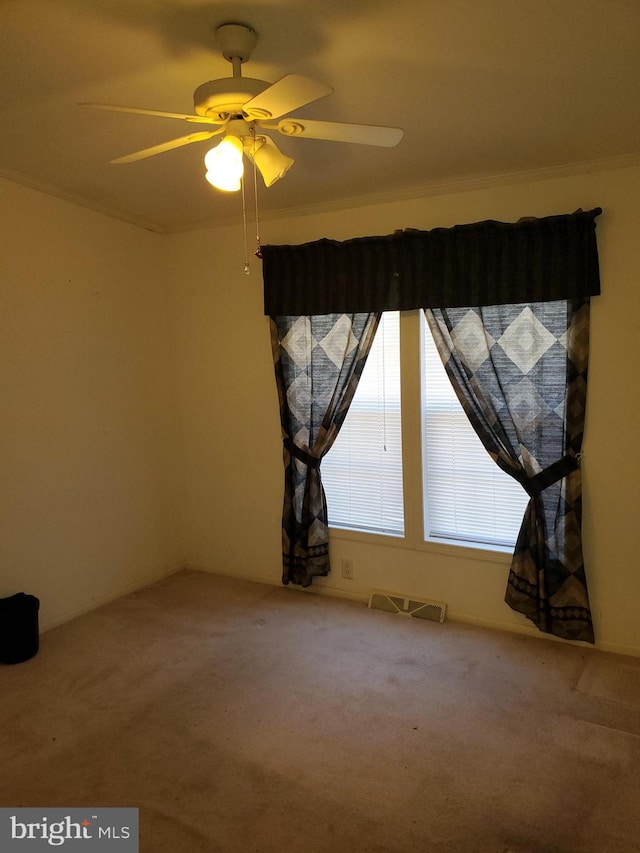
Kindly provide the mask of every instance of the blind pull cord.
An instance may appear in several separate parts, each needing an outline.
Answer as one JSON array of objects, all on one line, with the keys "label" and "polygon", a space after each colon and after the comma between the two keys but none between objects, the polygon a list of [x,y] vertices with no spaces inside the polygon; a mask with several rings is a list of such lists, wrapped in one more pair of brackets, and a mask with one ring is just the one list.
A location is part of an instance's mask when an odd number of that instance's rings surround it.
[{"label": "blind pull cord", "polygon": [[382,325],[382,380],[383,402],[383,448],[384,452],[387,452],[387,407],[386,384],[386,368],[385,353],[386,349],[385,340],[385,329],[384,314],[381,319]]}]

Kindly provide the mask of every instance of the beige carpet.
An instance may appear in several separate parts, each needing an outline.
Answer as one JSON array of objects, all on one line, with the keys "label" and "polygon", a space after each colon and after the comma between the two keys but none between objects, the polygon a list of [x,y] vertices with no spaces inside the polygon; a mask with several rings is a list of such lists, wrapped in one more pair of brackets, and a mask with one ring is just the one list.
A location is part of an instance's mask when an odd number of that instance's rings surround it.
[{"label": "beige carpet", "polygon": [[42,635],[40,655],[21,665],[0,667],[0,806],[135,806],[140,808],[140,849],[146,853],[217,851],[280,853],[423,851],[486,851],[527,853],[640,851],[640,662],[573,646],[450,623],[440,625],[369,610],[362,604],[186,571]]}]

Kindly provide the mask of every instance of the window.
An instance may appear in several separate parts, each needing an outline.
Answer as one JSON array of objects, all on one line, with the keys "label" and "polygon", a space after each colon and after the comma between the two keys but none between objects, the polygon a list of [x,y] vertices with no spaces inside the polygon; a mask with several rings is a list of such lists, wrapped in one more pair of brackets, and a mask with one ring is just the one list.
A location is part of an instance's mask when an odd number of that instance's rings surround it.
[{"label": "window", "polygon": [[515,480],[499,468],[485,449],[466,416],[449,380],[423,314],[423,347],[422,440],[425,538],[457,540],[482,544],[513,547],[529,500],[527,493]]},{"label": "window", "polygon": [[[514,545],[529,497],[519,484],[501,470],[488,455],[471,426],[451,386],[422,312],[389,312],[383,315],[369,358],[344,425],[334,445],[322,462],[322,474],[328,505],[330,527],[398,536],[415,539],[502,548]],[[421,436],[417,437],[418,419],[405,416],[410,400],[401,405],[401,381],[400,338],[419,313],[421,331],[413,346],[403,347],[403,357],[410,356],[421,364],[420,414]],[[410,494],[403,482],[402,455],[403,432],[408,447],[421,448],[422,460],[415,459],[415,465],[422,468],[422,493]],[[405,531],[403,504],[422,503],[423,530]],[[404,364],[402,371],[417,373],[415,364]]]},{"label": "window", "polygon": [[336,441],[322,463],[322,480],[327,498],[330,526],[402,536],[404,532],[400,384],[399,312],[386,312],[382,317],[352,404]]}]

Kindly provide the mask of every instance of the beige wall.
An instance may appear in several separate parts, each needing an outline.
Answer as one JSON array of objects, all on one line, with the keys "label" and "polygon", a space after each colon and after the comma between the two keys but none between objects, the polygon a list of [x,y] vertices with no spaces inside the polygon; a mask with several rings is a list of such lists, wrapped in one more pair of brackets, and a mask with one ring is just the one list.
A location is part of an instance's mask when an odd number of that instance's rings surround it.
[{"label": "beige wall", "polygon": [[[630,168],[544,180],[506,183],[497,187],[325,213],[268,220],[261,224],[264,243],[298,243],[323,237],[338,238],[389,233],[398,228],[447,226],[490,218],[513,221],[524,215],[542,216],[601,206],[605,211],[598,221],[603,296],[593,299],[590,387],[584,459],[586,560],[597,635],[601,647],[640,655],[640,570],[636,540],[639,507],[640,451],[635,440],[640,418],[640,386],[637,375],[640,334],[640,168]],[[185,433],[186,538],[188,563],[210,570],[278,583],[280,575],[280,518],[283,482],[278,414],[266,318],[262,314],[262,285],[259,262],[254,262],[251,276],[243,275],[242,229],[234,223],[227,228],[168,237],[171,311],[179,364],[179,402]],[[333,575],[314,586],[365,598],[372,587],[447,601],[451,617],[502,628],[537,632],[503,603],[508,558],[463,549],[428,546],[419,549],[379,546],[371,538],[340,536],[332,539]],[[353,559],[356,578],[346,582],[338,576],[342,557]]]},{"label": "beige wall", "polygon": [[174,380],[168,339],[161,237],[17,185],[0,180],[0,210],[2,218],[2,249],[0,253],[0,470],[0,597],[24,590],[41,599],[41,625],[45,628],[165,573],[183,558],[174,504],[178,494]]},{"label": "beige wall", "polygon": [[[280,435],[267,320],[263,315],[261,265],[254,259],[250,276],[243,275],[244,257],[240,219],[225,228],[170,236],[155,235],[2,180],[3,249],[0,258],[0,354],[2,487],[0,494],[0,596],[24,589],[41,597],[44,627],[170,571],[184,559],[193,567],[280,583],[280,520],[283,482]],[[267,220],[261,223],[264,243],[297,243],[325,236],[338,239],[391,232],[397,228],[446,226],[489,218],[512,221],[524,215],[549,215],[600,205],[605,209],[598,222],[603,295],[593,300],[590,386],[584,460],[586,561],[597,634],[601,647],[640,655],[640,573],[636,548],[640,455],[635,439],[640,413],[640,387],[636,375],[640,334],[640,167],[538,181],[505,183],[501,186],[325,213]],[[332,539],[333,576],[313,586],[365,599],[372,587],[444,600],[453,618],[538,634],[503,603],[508,557],[461,549],[387,547],[372,539],[343,535]],[[346,582],[338,576],[342,557],[353,559],[356,579]]]}]

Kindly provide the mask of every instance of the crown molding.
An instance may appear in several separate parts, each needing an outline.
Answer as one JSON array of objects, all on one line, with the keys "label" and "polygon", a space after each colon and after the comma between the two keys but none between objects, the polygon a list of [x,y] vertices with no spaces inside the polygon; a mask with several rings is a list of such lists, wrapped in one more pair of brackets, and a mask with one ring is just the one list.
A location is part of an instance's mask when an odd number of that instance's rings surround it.
[{"label": "crown molding", "polygon": [[528,182],[541,181],[640,166],[640,153],[573,163],[527,171],[497,174],[424,185],[398,191],[373,194],[356,198],[316,205],[298,206],[276,212],[261,214],[261,218],[283,218],[293,215],[312,214],[356,207],[406,201],[422,198],[442,196],[458,193],[475,191]]},{"label": "crown molding", "polygon": [[162,234],[171,232],[165,226],[130,215],[120,210],[114,209],[57,187],[13,171],[0,168],[0,177],[7,180],[78,206],[135,226],[143,229]]},{"label": "crown molding", "polygon": [[[282,219],[294,216],[314,215],[364,206],[370,206],[493,188],[527,182],[541,181],[640,166],[640,153],[635,153],[572,163],[519,172],[497,174],[423,185],[404,190],[347,198],[332,202],[294,206],[276,211],[265,211],[260,213],[261,221]],[[202,220],[197,222],[168,229],[168,233],[180,233],[188,231],[223,227],[211,220]]]},{"label": "crown molding", "polygon": [[[306,205],[299,205],[274,211],[261,212],[261,220],[273,220],[296,216],[313,215],[363,206],[377,205],[493,188],[527,182],[541,181],[640,166],[640,152],[629,154],[570,163],[519,172],[496,174],[422,185],[403,190],[345,198],[337,201]],[[183,224],[169,225],[148,221],[122,211],[111,208],[16,172],[0,169],[0,177],[79,206],[158,234],[174,234],[206,229],[227,227],[214,220],[206,219]]]}]

